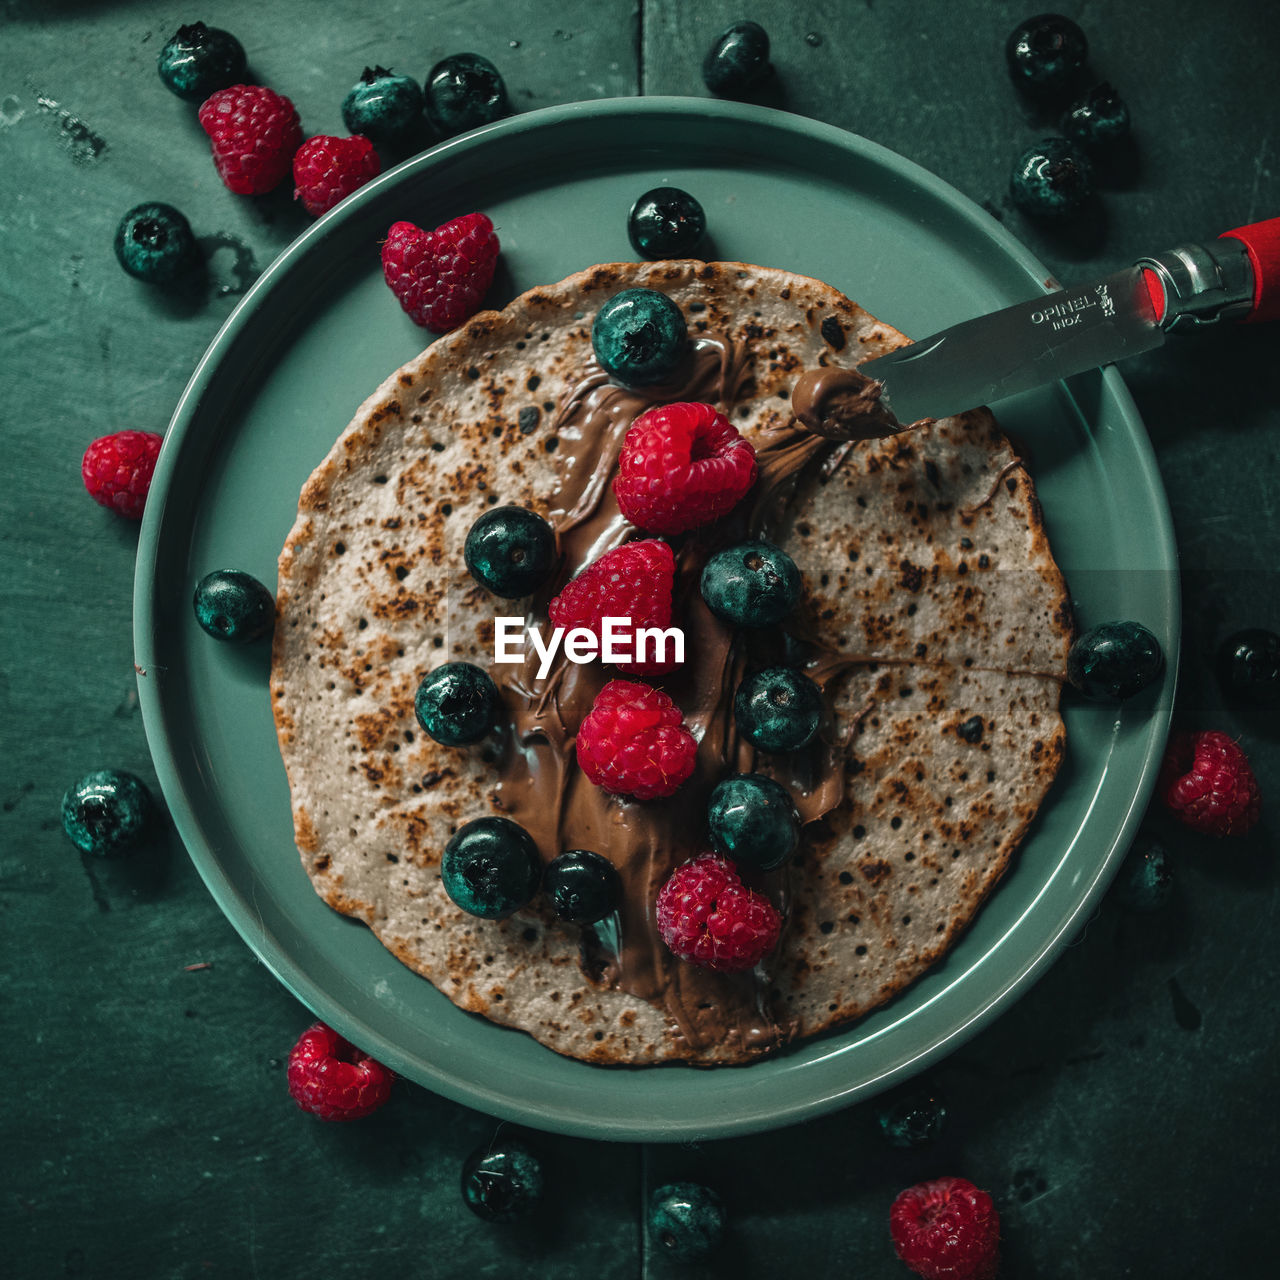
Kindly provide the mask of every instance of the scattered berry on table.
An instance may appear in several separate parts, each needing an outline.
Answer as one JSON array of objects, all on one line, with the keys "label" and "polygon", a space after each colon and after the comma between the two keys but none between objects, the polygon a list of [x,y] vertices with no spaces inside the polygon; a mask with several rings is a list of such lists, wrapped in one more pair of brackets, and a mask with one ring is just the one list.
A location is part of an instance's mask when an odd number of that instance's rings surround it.
[{"label": "scattered berry on table", "polygon": [[394,223],[380,252],[385,281],[415,323],[437,333],[449,332],[478,311],[493,280],[501,247],[490,218],[479,212],[458,217],[428,232],[405,220]]},{"label": "scattered berry on table", "polygon": [[623,385],[635,387],[657,384],[670,377],[684,358],[689,347],[686,321],[677,304],[663,293],[643,287],[620,291],[601,306],[592,325],[591,337],[595,357],[605,372]]},{"label": "scattered berry on table", "polygon": [[547,865],[544,875],[543,886],[559,918],[575,923],[594,923],[612,913],[617,907],[620,895],[620,882],[614,865],[599,854],[584,850],[570,850],[560,854]]},{"label": "scattered berry on table", "polygon": [[341,110],[344,123],[350,133],[365,136],[378,145],[396,146],[411,142],[421,123],[424,107],[424,96],[417,82],[408,76],[395,74],[381,67],[365,67],[359,82],[350,90],[342,104]]},{"label": "scattered berry on table", "polygon": [[381,162],[371,142],[363,136],[339,137],[328,135],[317,135],[303,142],[294,155],[292,165],[296,196],[312,216],[320,216],[381,172]]},{"label": "scattered berry on table", "polygon": [[1065,137],[1090,149],[1102,151],[1114,146],[1130,135],[1131,124],[1128,107],[1111,84],[1104,82],[1090,89],[1067,108],[1060,121],[1060,130]]},{"label": "scattered berry on table", "polygon": [[651,189],[640,196],[631,207],[628,218],[628,234],[633,249],[644,258],[653,260],[688,257],[704,235],[706,227],[705,213],[700,203],[686,191],[676,187],[664,186]]},{"label": "scattered berry on table", "polygon": [[302,132],[298,113],[289,99],[266,87],[239,84],[215,92],[199,108],[200,124],[210,139],[216,169],[229,190],[239,195],[258,195],[271,191],[290,174],[293,157],[302,141]]},{"label": "scattered berry on table", "polygon": [[651,408],[635,419],[624,437],[613,487],[621,512],[631,523],[647,532],[671,535],[712,522],[730,512],[754,485],[757,469],[754,448],[711,403],[680,402]]},{"label": "scattered berry on table", "polygon": [[697,743],[685,726],[682,713],[667,693],[642,683],[614,679],[601,688],[580,727],[576,742],[577,761],[588,779],[610,793],[646,800],[670,796],[689,778],[695,766]]},{"label": "scattered berry on table", "polygon": [[1248,628],[1230,635],[1219,648],[1217,658],[1217,673],[1224,693],[1233,699],[1261,704],[1273,704],[1280,699],[1280,634],[1261,628]]},{"label": "scattered berry on table", "polygon": [[479,667],[465,661],[454,661],[441,664],[423,676],[415,696],[415,714],[420,727],[436,741],[447,746],[460,746],[475,743],[485,736],[494,725],[501,705],[499,694],[491,677]]},{"label": "scattered berry on table", "polygon": [[1184,824],[1202,833],[1219,836],[1244,835],[1256,824],[1260,810],[1260,793],[1246,755],[1232,738],[1220,731],[1175,731],[1170,737],[1157,784],[1157,791],[1167,808]]},{"label": "scattered berry on table", "polygon": [[163,437],[154,433],[126,429],[94,440],[87,448],[82,460],[82,476],[86,489],[98,503],[132,519],[141,519]]},{"label": "scattered berry on table", "polygon": [[657,649],[646,641],[645,661],[636,660],[637,631],[642,628],[668,629],[671,621],[676,560],[670,547],[662,540],[652,539],[628,543],[602,555],[574,577],[548,605],[550,622],[568,631],[583,626],[602,639],[604,618],[629,618],[633,633],[626,637],[626,650],[634,655],[631,661],[613,663],[618,669],[633,674],[658,674],[675,669],[674,652],[669,644],[661,661],[657,660]]},{"label": "scattered berry on table", "polygon": [[707,88],[716,95],[732,98],[744,96],[764,83],[771,71],[769,37],[764,28],[754,21],[739,21],[725,29],[715,40],[705,54],[702,65],[702,78]]},{"label": "scattered berry on table", "polygon": [[823,711],[821,691],[811,679],[793,667],[773,667],[749,675],[740,685],[734,700],[734,714],[738,731],[759,750],[777,753],[799,750],[809,744],[817,734]]},{"label": "scattered berry on table", "polygon": [[274,627],[275,605],[273,596],[263,583],[244,571],[231,569],[211,571],[198,582],[193,598],[193,605],[197,622],[204,631],[215,638],[237,643],[251,643],[269,634]]},{"label": "scattered berry on table", "polygon": [[723,972],[737,972],[751,968],[774,949],[782,926],[779,914],[767,897],[743,885],[733,863],[708,851],[678,866],[658,893],[656,913],[659,932],[673,954],[689,962]]},{"label": "scattered berry on table", "polygon": [[201,260],[189,221],[177,208],[163,202],[149,202],[137,206],[124,215],[115,232],[114,250],[121,267],[129,274],[148,283],[169,284],[186,276]]},{"label": "scattered berry on table", "polygon": [[430,123],[441,136],[448,138],[512,114],[506,88],[500,73],[491,61],[474,53],[459,53],[443,58],[430,70],[424,85],[425,109]]},{"label": "scattered berry on table", "polygon": [[487,1221],[501,1223],[515,1221],[528,1216],[535,1210],[544,1193],[544,1176],[541,1162],[530,1148],[516,1139],[501,1136],[473,1151],[464,1162],[461,1177],[461,1192],[467,1207],[479,1217]]},{"label": "scattered berry on table", "polygon": [[218,90],[230,87],[243,79],[246,67],[245,50],[235,36],[222,29],[209,27],[201,21],[181,26],[162,48],[157,59],[158,73],[163,83],[175,94],[189,101],[201,102]]},{"label": "scattered berry on table", "polygon": [[476,581],[500,598],[515,599],[528,595],[545,581],[556,565],[555,535],[547,521],[527,508],[507,505],[490,509],[479,517],[468,532],[464,545],[464,560],[469,571]]},{"label": "scattered berry on table", "polygon": [[887,1096],[877,1104],[875,1115],[877,1127],[883,1138],[892,1146],[903,1149],[922,1148],[934,1142],[940,1134],[946,1120],[947,1110],[945,1103],[936,1089],[912,1084]]},{"label": "scattered berry on table", "polygon": [[118,770],[99,770],[87,774],[68,788],[61,801],[61,820],[66,835],[82,852],[101,857],[113,857],[126,852],[135,844],[146,828],[155,810],[154,802],[144,783],[135,774]]},{"label": "scattered berry on table", "polygon": [[1009,72],[1015,84],[1032,97],[1043,99],[1058,97],[1070,92],[1087,58],[1088,44],[1083,30],[1072,19],[1056,14],[1044,14],[1025,21],[1012,31],[1006,41],[1005,51]]},{"label": "scattered berry on table", "polygon": [[302,1033],[290,1054],[287,1070],[288,1090],[300,1108],[325,1121],[351,1121],[368,1115],[388,1102],[394,1076],[389,1069],[364,1053],[322,1022],[317,1022]]},{"label": "scattered berry on table", "polygon": [[653,1190],[648,1201],[648,1230],[658,1252],[680,1263],[695,1262],[709,1257],[719,1248],[725,1231],[726,1216],[722,1200],[713,1190],[701,1184],[683,1181],[661,1185]]},{"label": "scattered berry on table", "polygon": [[1158,641],[1149,629],[1134,621],[1111,621],[1094,627],[1080,635],[1071,645],[1066,662],[1069,682],[1086,697],[1101,700],[1121,700],[1133,696],[1153,683],[1164,669],[1164,657]]},{"label": "scattered berry on table", "polygon": [[1031,145],[1018,156],[1011,173],[1010,192],[1016,206],[1030,216],[1048,219],[1066,218],[1080,210],[1094,193],[1092,167],[1083,152],[1072,142],[1062,137],[1049,137]]},{"label": "scattered berry on table", "polygon": [[927,1280],[993,1280],[999,1267],[999,1218],[990,1195],[963,1178],[943,1177],[911,1186],[896,1197],[890,1209],[890,1232],[897,1255],[913,1272]]},{"label": "scattered berry on table", "polygon": [[701,577],[701,593],[708,607],[721,619],[734,625],[752,628],[761,628],[775,625],[793,611],[800,598],[801,578],[794,561],[777,546],[762,540],[743,543],[719,552],[708,560]]},{"label": "scattered berry on table", "polygon": [[710,793],[707,815],[711,844],[715,850],[739,863],[770,870],[780,867],[796,852],[800,837],[800,819],[791,795],[779,782],[760,774],[739,774],[722,779]]},{"label": "scattered berry on table", "polygon": [[1117,890],[1122,905],[1132,911],[1147,914],[1159,910],[1169,898],[1172,890],[1172,871],[1168,854],[1162,846],[1154,843],[1144,843],[1131,852],[1121,870]]},{"label": "scattered berry on table", "polygon": [[536,844],[525,829],[509,819],[493,816],[467,822],[446,843],[441,864],[442,883],[447,895],[464,912],[485,919],[503,919],[529,903],[539,888],[543,872]]}]

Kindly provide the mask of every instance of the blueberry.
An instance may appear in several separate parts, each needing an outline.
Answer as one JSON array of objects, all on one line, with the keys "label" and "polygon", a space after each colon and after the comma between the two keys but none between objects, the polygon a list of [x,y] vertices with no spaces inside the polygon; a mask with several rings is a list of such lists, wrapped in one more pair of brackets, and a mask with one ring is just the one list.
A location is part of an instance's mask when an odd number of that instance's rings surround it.
[{"label": "blueberry", "polygon": [[694,1262],[711,1256],[719,1246],[724,1235],[726,1214],[719,1196],[708,1187],[690,1182],[676,1182],[657,1187],[651,1194],[648,1205],[648,1229],[660,1252],[679,1262]]},{"label": "blueberry", "polygon": [[1217,662],[1218,677],[1223,690],[1229,697],[1270,705],[1280,700],[1280,635],[1262,628],[1247,628],[1228,637],[1219,648]]},{"label": "blueberry", "polygon": [[758,749],[770,752],[787,752],[802,749],[814,738],[818,730],[823,708],[821,692],[816,684],[801,672],[789,667],[774,667],[755,673],[743,681],[735,695],[734,714],[738,730]]},{"label": "blueberry", "polygon": [[778,782],[761,774],[740,774],[724,779],[712,791],[708,806],[708,823],[712,846],[727,857],[766,870],[778,868],[796,852],[800,836],[800,820],[790,793]]},{"label": "blueberry", "polygon": [[225,569],[211,572],[201,579],[194,592],[193,604],[197,621],[203,630],[216,638],[236,643],[247,643],[258,640],[272,631],[275,617],[275,602],[270,591],[259,581],[244,571]]},{"label": "blueberry", "polygon": [[199,261],[197,246],[189,222],[179,210],[165,203],[150,202],[132,208],[120,222],[115,233],[114,248],[118,260],[125,271],[136,278],[153,284],[169,284],[188,274]]},{"label": "blueberry", "polygon": [[705,54],[702,65],[702,78],[708,89],[719,96],[735,98],[746,95],[765,81],[770,73],[770,42],[767,32],[755,21],[740,21],[730,26],[719,35]]},{"label": "blueberry", "polygon": [[1078,211],[1092,195],[1094,190],[1092,168],[1086,156],[1075,144],[1062,137],[1050,137],[1032,145],[1023,151],[1015,162],[1010,179],[1010,192],[1016,206],[1029,215],[1049,219],[1065,218]]},{"label": "blueberry", "polygon": [[702,205],[688,192],[676,187],[657,187],[646,192],[637,199],[630,209],[628,220],[628,234],[633,249],[644,258],[652,260],[688,257],[705,232],[706,220]]},{"label": "blueberry", "polygon": [[885,1097],[876,1108],[876,1122],[880,1133],[892,1146],[904,1149],[917,1148],[929,1145],[939,1136],[946,1118],[947,1110],[942,1097],[933,1088],[914,1085]]},{"label": "blueberry", "polygon": [[701,577],[701,592],[704,600],[713,613],[728,623],[751,628],[764,628],[778,623],[794,609],[799,599],[801,587],[800,574],[793,560],[778,547],[763,540],[740,544],[717,553],[708,560]]},{"label": "blueberry", "polygon": [[432,125],[442,137],[450,137],[507,116],[512,113],[502,76],[488,59],[473,53],[460,53],[443,58],[431,70],[424,85],[426,113]]},{"label": "blueberry", "polygon": [[501,1138],[478,1148],[469,1155],[464,1163],[461,1178],[462,1196],[468,1208],[485,1221],[504,1223],[524,1218],[536,1208],[543,1195],[544,1179],[542,1166],[538,1158],[525,1144],[510,1138]]},{"label": "blueberry", "polygon": [[443,746],[460,746],[476,742],[487,734],[496,722],[501,703],[496,687],[487,672],[470,663],[455,660],[438,666],[423,677],[415,696],[415,714],[421,728]]},{"label": "blueberry", "polygon": [[144,783],[132,773],[114,770],[102,770],[89,773],[70,787],[61,800],[61,817],[63,828],[70,840],[83,852],[102,857],[113,857],[128,851],[142,834],[154,812],[154,803]]},{"label": "blueberry", "polygon": [[450,899],[466,913],[485,919],[503,919],[529,903],[537,892],[542,876],[542,867],[536,844],[525,829],[509,819],[493,816],[467,822],[448,841],[443,852],[441,871],[443,886]]},{"label": "blueberry", "polygon": [[175,94],[189,101],[201,102],[217,91],[242,82],[245,78],[246,64],[245,50],[239,41],[227,31],[206,26],[202,21],[181,26],[162,48],[157,59],[158,73],[164,84]]},{"label": "blueberry", "polygon": [[1127,106],[1113,87],[1105,82],[1095,86],[1069,106],[1060,121],[1060,128],[1066,138],[1086,148],[1101,152],[1113,147],[1130,135],[1130,116]]},{"label": "blueberry", "polygon": [[401,144],[411,139],[421,122],[424,108],[424,96],[416,81],[407,76],[395,74],[381,67],[365,67],[359,82],[350,90],[342,104],[341,111],[345,126],[350,133],[365,136],[378,146]]},{"label": "blueberry", "polygon": [[1164,848],[1157,844],[1151,843],[1136,847],[1128,857],[1121,871],[1117,888],[1121,904],[1133,912],[1148,914],[1159,910],[1169,898],[1172,888],[1172,877],[1169,858]]},{"label": "blueberry", "polygon": [[599,854],[582,849],[563,852],[549,863],[544,874],[543,887],[560,919],[575,923],[595,923],[616,910],[620,893],[620,882],[614,865]]},{"label": "blueberry", "polygon": [[1067,675],[1071,684],[1086,697],[1099,700],[1121,700],[1132,696],[1148,686],[1162,673],[1164,658],[1157,638],[1141,624],[1130,621],[1115,621],[1098,625],[1078,637],[1070,647],[1067,660]]},{"label": "blueberry", "polygon": [[544,582],[554,567],[556,559],[555,536],[547,521],[533,512],[519,506],[503,506],[488,510],[478,518],[469,531],[464,544],[464,559],[468,569],[477,582],[501,598],[514,599],[527,595]]},{"label": "blueberry", "polygon": [[597,361],[610,376],[626,386],[639,387],[661,382],[672,375],[687,351],[688,337],[685,319],[677,304],[665,294],[651,289],[635,288],[617,293],[600,307],[592,326],[592,344]]},{"label": "blueberry", "polygon": [[1073,20],[1057,14],[1045,14],[1025,20],[1007,38],[1005,49],[1009,72],[1018,88],[1037,98],[1051,98],[1069,91],[1087,57],[1088,45],[1084,32]]}]

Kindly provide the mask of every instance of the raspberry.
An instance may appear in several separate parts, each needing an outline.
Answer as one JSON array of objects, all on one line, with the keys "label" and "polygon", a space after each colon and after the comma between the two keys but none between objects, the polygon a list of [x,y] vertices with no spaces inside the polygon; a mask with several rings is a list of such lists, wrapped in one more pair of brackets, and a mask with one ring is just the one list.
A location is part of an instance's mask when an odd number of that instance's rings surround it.
[{"label": "raspberry", "polygon": [[360,1051],[322,1022],[317,1022],[304,1031],[291,1052],[288,1065],[288,1088],[299,1107],[326,1121],[345,1121],[361,1118],[380,1108],[388,1099],[393,1078],[390,1070]]},{"label": "raspberry", "polygon": [[95,501],[132,519],[141,519],[162,440],[159,434],[135,430],[123,430],[94,440],[86,449],[82,462],[82,477],[86,488]]},{"label": "raspberry", "polygon": [[308,212],[318,218],[344,198],[381,172],[381,163],[372,143],[363,136],[338,137],[318,134],[304,142],[294,155],[292,165],[295,188],[295,198],[300,199]]},{"label": "raspberry", "polygon": [[989,1194],[963,1178],[943,1177],[912,1186],[896,1196],[890,1211],[890,1230],[897,1256],[923,1280],[994,1280],[999,1264],[999,1218]]},{"label": "raspberry", "polygon": [[1243,835],[1255,825],[1259,817],[1260,795],[1257,783],[1244,753],[1233,739],[1221,731],[1179,732],[1172,735],[1163,761],[1157,787],[1162,801],[1181,822],[1202,833],[1219,836]]},{"label": "raspberry", "polygon": [[414,322],[437,333],[449,332],[476,312],[493,280],[500,246],[491,221],[483,213],[471,213],[449,221],[429,233],[405,220],[392,224],[382,248],[381,257],[385,280]]},{"label": "raspberry", "polygon": [[232,192],[242,195],[258,195],[272,190],[289,174],[292,159],[302,140],[299,117],[291,101],[268,88],[252,85],[234,85],[211,94],[198,110],[200,124],[210,138],[215,166],[224,183]]},{"label": "raspberry", "polygon": [[646,684],[614,679],[601,688],[580,727],[576,743],[577,762],[591,782],[612,793],[646,800],[672,795],[693,772],[698,744],[684,726],[682,713],[667,694]]},{"label": "raspberry", "polygon": [[776,946],[781,928],[780,916],[767,897],[742,885],[734,863],[708,851],[679,866],[670,876],[657,896],[657,923],[663,939],[674,954],[687,961],[719,971],[736,972],[753,967]]},{"label": "raspberry", "polygon": [[623,515],[647,533],[674,534],[708,523],[728,513],[745,495],[756,479],[755,450],[710,403],[685,402],[652,408],[638,417],[627,432],[622,448],[614,488]]},{"label": "raspberry", "polygon": [[[600,639],[605,617],[630,619],[632,628],[667,628],[671,620],[675,566],[674,555],[667,544],[657,539],[628,543],[599,557],[567,584],[547,607],[552,624],[566,628],[585,627]],[[657,647],[646,639],[645,652],[656,656],[645,661],[616,662],[618,670],[639,674],[656,674],[672,670],[677,665],[671,656],[660,662],[656,660]],[[622,645],[634,654],[636,646],[634,635],[627,635]],[[614,636],[624,635],[624,628],[614,629]]]}]

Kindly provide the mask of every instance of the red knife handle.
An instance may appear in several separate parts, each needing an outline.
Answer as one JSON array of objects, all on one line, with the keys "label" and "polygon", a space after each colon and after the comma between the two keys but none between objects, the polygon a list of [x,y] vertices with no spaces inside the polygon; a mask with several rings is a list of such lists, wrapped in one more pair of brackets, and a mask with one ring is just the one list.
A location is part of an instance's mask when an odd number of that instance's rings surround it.
[{"label": "red knife handle", "polygon": [[1242,242],[1245,246],[1253,274],[1253,307],[1243,319],[1250,322],[1280,319],[1280,218],[1272,218],[1223,233],[1222,238],[1233,238]]}]

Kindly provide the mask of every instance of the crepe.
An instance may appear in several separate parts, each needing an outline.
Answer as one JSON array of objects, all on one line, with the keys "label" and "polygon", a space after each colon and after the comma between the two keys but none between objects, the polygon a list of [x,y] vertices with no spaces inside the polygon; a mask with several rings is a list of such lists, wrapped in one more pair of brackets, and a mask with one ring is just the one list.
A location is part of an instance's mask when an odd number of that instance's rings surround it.
[{"label": "crepe", "polygon": [[[1064,584],[1050,552],[1031,478],[986,410],[917,425],[886,438],[839,444],[808,433],[792,417],[791,394],[805,370],[854,366],[906,341],[828,285],[792,273],[736,263],[667,262],[597,266],[475,317],[394,374],[366,401],[302,490],[297,521],[280,556],[271,692],[302,865],[329,905],[366,922],[386,946],[463,1009],[527,1032],[556,1051],[594,1063],[742,1063],[856,1018],[890,998],[943,955],[1001,876],[1047,794],[1064,752],[1058,702],[1073,625]],[[576,725],[595,690],[616,671],[561,663],[541,682],[532,669],[493,666],[494,616],[524,614],[545,626],[545,601],[582,565],[639,534],[619,515],[608,484],[626,426],[645,406],[677,399],[711,400],[757,448],[762,478],[732,518],[679,540],[675,617],[690,645],[685,671],[651,680],[672,694],[700,742],[696,774],[671,800],[643,802],[608,796],[582,778],[572,755]],[[743,874],[784,912],[779,949],[748,974],[719,974],[675,959],[655,933],[652,900],[673,866],[708,846],[704,815],[708,789],[729,771],[768,772],[790,788],[806,825],[799,855],[779,872]],[[462,823],[498,812],[528,826],[545,861],[567,848],[591,848],[619,864],[626,891],[618,918],[585,928],[558,921],[542,896],[506,921],[468,917],[443,892],[441,850]],[[589,328],[598,306],[622,288],[662,289],[686,314],[695,351],[670,385],[630,392],[613,384],[593,360]],[[697,595],[698,568],[716,547],[759,532],[780,543],[803,571],[805,594],[798,616],[780,630],[746,636],[713,619]],[[552,520],[562,558],[555,578],[527,601],[497,601],[465,572],[462,545],[474,518],[496,503],[527,506]],[[729,706],[745,672],[783,660],[804,667],[823,687],[829,710],[817,744],[789,758],[759,754],[736,735]],[[414,722],[413,694],[427,669],[460,658],[492,670],[502,693],[505,719],[482,744],[452,749],[431,741]]]}]

